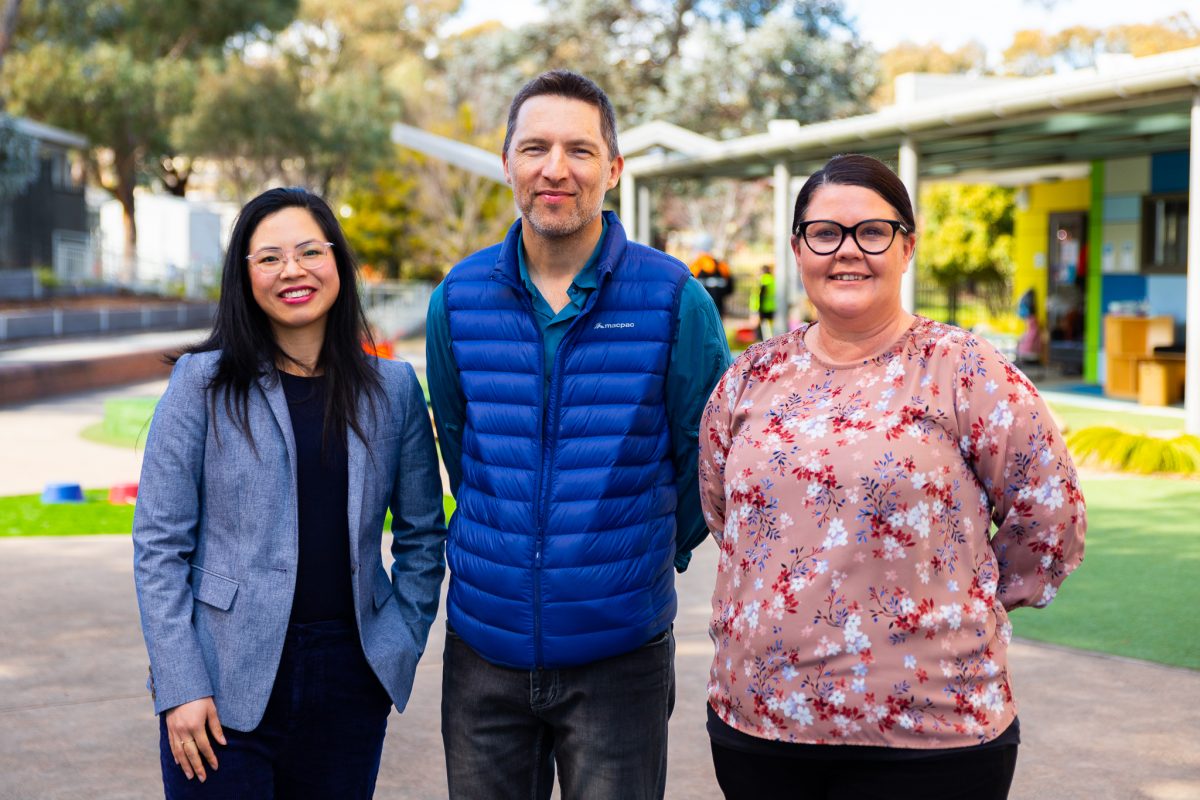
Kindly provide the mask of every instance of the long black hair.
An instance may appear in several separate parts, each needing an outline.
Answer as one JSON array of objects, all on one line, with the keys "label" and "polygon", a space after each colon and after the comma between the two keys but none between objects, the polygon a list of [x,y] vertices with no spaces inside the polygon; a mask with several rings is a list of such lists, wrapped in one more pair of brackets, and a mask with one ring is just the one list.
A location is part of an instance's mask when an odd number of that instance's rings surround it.
[{"label": "long black hair", "polygon": [[315,367],[325,385],[324,442],[333,434],[345,446],[347,425],[365,442],[358,414],[357,399],[365,394],[373,407],[382,387],[371,358],[363,351],[363,342],[373,343],[358,291],[356,260],[330,207],[322,198],[300,187],[270,189],[251,200],[239,212],[224,260],[220,296],[212,330],[207,339],[183,352],[221,351],[217,369],[209,385],[210,404],[215,417],[217,396],[223,394],[226,412],[254,446],[249,423],[248,398],[251,385],[264,375],[277,381],[276,364],[296,360],[277,343],[268,318],[253,296],[247,261],[250,241],[259,224],[267,217],[286,208],[305,208],[312,216],[331,244],[340,283],[338,294],[328,313],[323,343]]}]

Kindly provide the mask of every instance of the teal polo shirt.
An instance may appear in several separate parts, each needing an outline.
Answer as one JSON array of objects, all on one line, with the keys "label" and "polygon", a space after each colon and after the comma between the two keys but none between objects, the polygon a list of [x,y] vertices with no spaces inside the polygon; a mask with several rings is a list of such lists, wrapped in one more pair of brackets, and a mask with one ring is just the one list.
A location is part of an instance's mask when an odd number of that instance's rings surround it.
[{"label": "teal polo shirt", "polygon": [[531,297],[535,320],[542,334],[544,349],[544,400],[547,399],[556,351],[574,319],[581,313],[590,296],[597,286],[597,273],[596,266],[607,232],[607,222],[604,220],[601,234],[588,260],[575,276],[567,291],[568,302],[556,313],[542,295],[529,275],[526,250],[522,241],[518,249],[518,262],[520,277]]}]

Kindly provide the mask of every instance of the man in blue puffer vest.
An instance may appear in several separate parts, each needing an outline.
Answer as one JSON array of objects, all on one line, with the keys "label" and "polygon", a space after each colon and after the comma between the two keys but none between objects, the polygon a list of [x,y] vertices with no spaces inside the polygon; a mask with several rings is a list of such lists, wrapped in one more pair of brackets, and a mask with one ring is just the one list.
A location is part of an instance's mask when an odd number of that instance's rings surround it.
[{"label": "man in blue puffer vest", "polygon": [[714,303],[682,262],[629,240],[615,214],[601,211],[605,192],[617,185],[622,169],[612,104],[591,80],[565,70],[542,74],[522,88],[511,104],[502,161],[521,216],[502,243],[473,254],[455,267],[431,298],[427,334],[429,388],[443,456],[458,506],[450,524],[448,620],[443,672],[442,723],[451,798],[550,798],[557,763],[564,800],[662,798],[665,787],[668,719],[674,702],[674,569],[682,570],[707,532],[697,496],[697,433],[704,402],[731,359]]}]

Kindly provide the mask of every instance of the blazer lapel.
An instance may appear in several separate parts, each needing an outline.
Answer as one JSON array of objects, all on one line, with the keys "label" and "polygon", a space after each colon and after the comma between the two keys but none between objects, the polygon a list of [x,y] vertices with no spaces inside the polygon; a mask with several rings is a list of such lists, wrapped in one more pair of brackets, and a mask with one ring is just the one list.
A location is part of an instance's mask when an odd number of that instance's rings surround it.
[{"label": "blazer lapel", "polygon": [[[368,475],[367,467],[370,456],[366,446],[351,427],[347,426],[348,488],[347,518],[350,537],[351,553],[357,553],[362,525],[362,510]],[[369,437],[374,422],[369,404],[364,397],[359,397],[357,404],[357,410],[359,423]]]},{"label": "blazer lapel", "polygon": [[277,424],[284,441],[288,457],[293,493],[297,485],[297,461],[296,448],[292,422],[286,399],[280,379],[271,371],[259,377],[258,382]]}]

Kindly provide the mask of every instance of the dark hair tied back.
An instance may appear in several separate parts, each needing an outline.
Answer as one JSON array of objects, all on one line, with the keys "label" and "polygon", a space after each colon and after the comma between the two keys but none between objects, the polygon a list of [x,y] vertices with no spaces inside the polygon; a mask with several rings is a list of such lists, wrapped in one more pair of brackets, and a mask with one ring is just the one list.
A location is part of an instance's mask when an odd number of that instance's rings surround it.
[{"label": "dark hair tied back", "polygon": [[911,233],[917,231],[911,199],[907,189],[896,173],[881,161],[873,157],[859,154],[839,154],[831,158],[824,166],[809,177],[798,194],[795,205],[792,230],[805,220],[805,214],[815,191],[825,185],[860,186],[874,191],[895,208],[900,219]]}]

